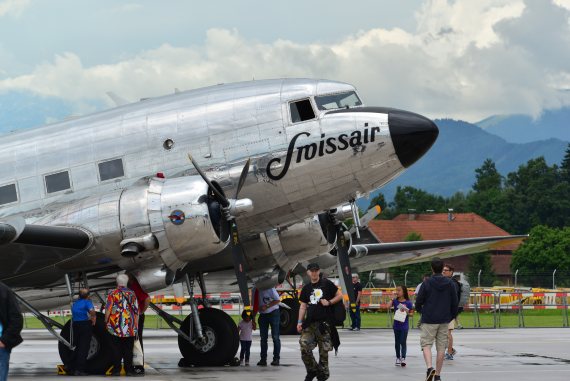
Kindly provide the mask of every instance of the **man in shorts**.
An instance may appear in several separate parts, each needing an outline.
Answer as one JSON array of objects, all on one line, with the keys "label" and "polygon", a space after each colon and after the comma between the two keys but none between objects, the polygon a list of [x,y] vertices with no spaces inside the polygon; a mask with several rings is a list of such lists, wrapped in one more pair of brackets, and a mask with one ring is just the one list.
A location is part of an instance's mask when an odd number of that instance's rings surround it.
[{"label": "man in shorts", "polygon": [[[439,381],[444,359],[445,351],[448,344],[448,331],[449,323],[457,316],[458,306],[458,300],[456,288],[450,279],[442,275],[444,264],[442,260],[436,258],[431,263],[433,275],[426,281],[422,285],[416,299],[416,309],[421,315],[421,327],[420,342],[427,368],[426,381]],[[435,342],[437,352],[436,361],[436,368],[434,369],[432,365],[432,347]]]},{"label": "man in shorts", "polygon": [[[454,360],[454,357],[457,353],[453,346],[454,344],[453,331],[456,327],[456,319],[452,320],[449,324],[448,329],[448,346],[447,351],[445,355],[445,360]],[[454,268],[451,264],[445,263],[442,274],[446,277],[451,279],[453,283],[456,288],[457,295],[459,301],[461,298],[461,286],[458,280],[453,276],[454,272]],[[458,314],[460,310],[458,306]]]}]

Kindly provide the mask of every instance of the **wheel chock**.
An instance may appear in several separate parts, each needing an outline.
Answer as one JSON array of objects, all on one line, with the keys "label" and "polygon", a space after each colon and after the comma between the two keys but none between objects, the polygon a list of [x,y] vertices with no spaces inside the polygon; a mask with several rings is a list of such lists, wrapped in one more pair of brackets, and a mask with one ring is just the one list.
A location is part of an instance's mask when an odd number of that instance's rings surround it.
[{"label": "wheel chock", "polygon": [[[108,369],[105,373],[106,376],[111,376],[113,372],[114,368],[114,366],[112,366],[108,368]],[[126,376],[126,372],[124,366],[122,365],[121,367],[120,376]]]}]

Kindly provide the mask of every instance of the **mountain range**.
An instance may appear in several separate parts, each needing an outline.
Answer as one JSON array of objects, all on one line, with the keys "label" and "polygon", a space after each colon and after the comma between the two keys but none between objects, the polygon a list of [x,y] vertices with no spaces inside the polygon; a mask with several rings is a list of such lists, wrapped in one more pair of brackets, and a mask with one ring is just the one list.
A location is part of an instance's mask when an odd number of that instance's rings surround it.
[{"label": "mountain range", "polygon": [[[529,160],[543,155],[549,164],[559,164],[563,159],[568,142],[553,138],[526,143],[510,143],[503,139],[484,130],[476,125],[461,121],[446,119],[434,120],[440,131],[437,141],[428,153],[399,177],[380,190],[388,200],[392,200],[398,186],[412,186],[436,194],[444,196],[450,196],[459,191],[466,192],[470,191],[475,181],[475,169],[481,166],[486,158],[491,158],[495,163],[498,171],[505,176]],[[359,201],[360,208],[367,208],[369,203],[368,199],[363,199]],[[377,191],[370,196],[373,197],[379,192]]]},{"label": "mountain range", "polygon": [[567,107],[554,110],[545,110],[537,119],[527,115],[501,115],[491,116],[475,124],[484,129],[488,132],[503,138],[508,142],[517,143],[525,143],[552,138],[556,138],[565,141],[570,141],[570,107]]}]

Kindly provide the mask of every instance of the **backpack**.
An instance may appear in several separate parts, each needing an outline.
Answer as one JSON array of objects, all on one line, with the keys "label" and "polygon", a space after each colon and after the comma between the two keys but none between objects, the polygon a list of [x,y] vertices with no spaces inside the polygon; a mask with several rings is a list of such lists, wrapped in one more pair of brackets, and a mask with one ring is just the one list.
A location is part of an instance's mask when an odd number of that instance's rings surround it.
[{"label": "backpack", "polygon": [[462,283],[464,282],[460,283],[461,287],[461,292],[459,302],[459,306],[462,307],[468,304],[469,303],[470,293],[471,289],[469,283],[466,282]]},{"label": "backpack", "polygon": [[330,322],[336,326],[343,326],[344,322],[346,318],[346,310],[344,304],[342,300],[335,304],[334,304],[330,307],[331,313],[329,318]]}]

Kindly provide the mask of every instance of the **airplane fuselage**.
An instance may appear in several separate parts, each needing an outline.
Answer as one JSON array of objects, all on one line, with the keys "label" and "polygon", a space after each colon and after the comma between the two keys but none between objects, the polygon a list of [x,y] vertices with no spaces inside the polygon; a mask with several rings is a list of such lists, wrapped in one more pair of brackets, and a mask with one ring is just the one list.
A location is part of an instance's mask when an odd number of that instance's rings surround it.
[{"label": "airplane fuselage", "polygon": [[[228,195],[233,195],[242,166],[247,158],[252,158],[252,165],[240,196],[253,200],[254,211],[239,217],[240,235],[254,235],[301,222],[317,214],[377,189],[399,175],[409,164],[401,157],[407,142],[394,143],[391,118],[402,120],[402,116],[425,122],[418,115],[397,110],[363,107],[353,86],[339,82],[295,79],[283,79],[220,85],[143,101],[73,120],[5,135],[0,141],[0,189],[9,193],[14,185],[17,199],[0,204],[0,220],[16,215],[23,216],[28,224],[77,226],[88,231],[94,241],[87,251],[46,270],[64,273],[113,265],[147,267],[158,267],[157,256],[126,259],[120,255],[120,243],[139,227],[125,227],[125,216],[143,208],[152,231],[151,187],[161,187],[163,180],[155,177],[159,172],[169,179],[190,177],[195,174],[186,155],[191,154]],[[180,257],[168,259],[163,254],[160,260],[172,269],[182,267],[184,261]],[[329,104],[339,95],[349,94],[348,104]],[[179,195],[187,185],[181,183],[170,187]],[[160,223],[172,227],[173,220],[162,215]],[[121,214],[129,201],[133,209]],[[171,209],[174,214],[177,200],[173,199]]]}]

